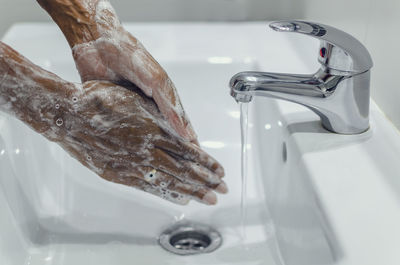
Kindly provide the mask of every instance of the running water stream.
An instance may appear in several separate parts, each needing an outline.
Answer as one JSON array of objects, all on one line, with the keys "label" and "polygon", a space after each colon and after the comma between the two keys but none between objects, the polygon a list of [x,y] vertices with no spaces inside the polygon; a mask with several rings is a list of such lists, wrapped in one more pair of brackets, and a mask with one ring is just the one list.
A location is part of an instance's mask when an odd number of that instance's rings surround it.
[{"label": "running water stream", "polygon": [[245,227],[246,215],[246,200],[247,178],[247,162],[248,128],[248,103],[239,103],[240,109],[240,114],[241,136],[241,182],[242,186],[241,194],[240,217],[240,232],[243,242],[246,238],[246,231]]}]

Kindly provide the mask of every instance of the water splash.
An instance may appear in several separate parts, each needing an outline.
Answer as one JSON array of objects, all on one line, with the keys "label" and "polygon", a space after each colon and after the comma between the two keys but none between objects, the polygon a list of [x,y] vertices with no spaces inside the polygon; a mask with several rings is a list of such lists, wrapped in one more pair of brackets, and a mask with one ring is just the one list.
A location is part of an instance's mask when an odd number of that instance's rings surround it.
[{"label": "water splash", "polygon": [[246,201],[247,179],[247,153],[248,131],[248,103],[239,103],[240,109],[240,113],[241,135],[241,178],[242,186],[241,195],[240,216],[241,235],[243,242],[246,238],[246,231],[245,227],[246,215]]}]

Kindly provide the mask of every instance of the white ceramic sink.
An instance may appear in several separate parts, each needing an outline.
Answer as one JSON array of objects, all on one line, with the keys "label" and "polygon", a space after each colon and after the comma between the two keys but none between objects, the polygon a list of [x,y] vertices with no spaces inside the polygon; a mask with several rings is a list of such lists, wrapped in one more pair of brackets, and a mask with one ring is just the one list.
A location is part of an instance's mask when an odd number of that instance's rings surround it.
[{"label": "white ceramic sink", "polygon": [[[241,234],[240,205],[241,192],[239,107],[230,96],[227,85],[231,76],[239,71],[250,70],[302,73],[310,73],[318,67],[316,60],[317,43],[302,36],[286,35],[268,31],[265,23],[217,24],[126,24],[127,29],[137,36],[166,69],[176,84],[184,105],[198,134],[202,147],[224,164],[230,194],[219,197],[219,205],[211,207],[192,202],[187,206],[178,206],[137,190],[104,181],[70,157],[58,146],[49,142],[18,121],[0,113],[0,264],[38,264],[73,265],[86,264],[234,264],[293,265],[352,264],[400,264],[400,228],[400,201],[400,136],[373,103],[371,113],[371,130],[361,135],[349,136],[331,134],[322,129],[315,114],[305,108],[291,103],[256,97],[250,105],[249,171],[246,204],[245,237]],[[62,35],[54,25],[42,24],[20,24],[12,27],[3,40],[36,63],[70,81],[79,81],[68,46]],[[223,245],[213,253],[187,257],[177,256],[167,252],[158,246],[157,237],[164,229],[180,220],[190,220],[212,225],[223,235]]]}]

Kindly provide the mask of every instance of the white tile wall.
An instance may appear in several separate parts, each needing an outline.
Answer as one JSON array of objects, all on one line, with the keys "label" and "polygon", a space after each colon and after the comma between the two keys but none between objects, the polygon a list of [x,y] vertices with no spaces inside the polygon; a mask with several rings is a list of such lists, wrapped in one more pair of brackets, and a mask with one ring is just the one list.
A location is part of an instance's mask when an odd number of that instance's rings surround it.
[{"label": "white tile wall", "polygon": [[391,121],[400,129],[400,83],[398,78],[400,78],[400,54],[399,50],[400,38],[400,1],[396,0],[384,0],[380,1],[374,1],[373,5],[367,33],[366,42],[367,46],[370,50],[375,63],[372,82],[373,91],[372,96]]}]

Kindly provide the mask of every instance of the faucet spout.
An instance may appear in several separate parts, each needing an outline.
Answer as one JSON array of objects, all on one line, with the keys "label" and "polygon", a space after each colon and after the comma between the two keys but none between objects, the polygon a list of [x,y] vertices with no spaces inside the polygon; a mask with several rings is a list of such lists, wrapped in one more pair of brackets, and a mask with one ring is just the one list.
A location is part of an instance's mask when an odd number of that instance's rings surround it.
[{"label": "faucet spout", "polygon": [[287,74],[260,72],[253,72],[249,71],[239,73],[233,76],[230,82],[231,94],[238,102],[250,102],[253,95],[261,96],[265,96],[282,99],[293,101],[302,104],[301,100],[303,97],[307,97],[323,98],[329,95],[324,81],[320,79],[315,75],[305,75]]},{"label": "faucet spout", "polygon": [[359,74],[350,74],[346,72],[335,71],[322,67],[317,73],[310,75],[306,75],[260,72],[242,72],[234,75],[230,81],[231,95],[239,102],[250,102],[254,96],[260,96],[286,100],[300,104],[309,108],[321,117],[322,125],[327,129],[333,132],[344,134],[354,134],[366,131],[369,127],[368,119],[369,113],[369,81],[370,73],[369,71]]}]

